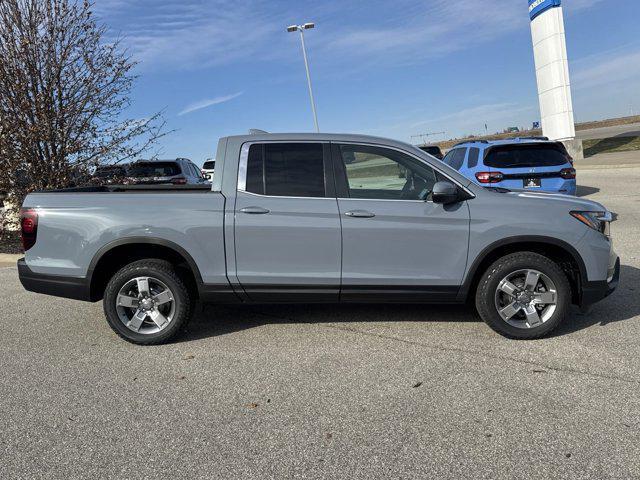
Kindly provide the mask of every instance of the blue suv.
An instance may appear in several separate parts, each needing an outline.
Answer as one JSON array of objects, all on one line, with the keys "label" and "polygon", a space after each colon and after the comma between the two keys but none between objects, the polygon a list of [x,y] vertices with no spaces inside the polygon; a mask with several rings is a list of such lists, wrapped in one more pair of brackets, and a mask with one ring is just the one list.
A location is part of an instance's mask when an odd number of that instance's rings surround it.
[{"label": "blue suv", "polygon": [[551,192],[572,195],[576,195],[576,171],[573,166],[573,160],[562,143],[551,141],[544,137],[531,137],[492,141],[470,141],[457,144],[448,152],[443,161],[473,181],[483,186]]}]

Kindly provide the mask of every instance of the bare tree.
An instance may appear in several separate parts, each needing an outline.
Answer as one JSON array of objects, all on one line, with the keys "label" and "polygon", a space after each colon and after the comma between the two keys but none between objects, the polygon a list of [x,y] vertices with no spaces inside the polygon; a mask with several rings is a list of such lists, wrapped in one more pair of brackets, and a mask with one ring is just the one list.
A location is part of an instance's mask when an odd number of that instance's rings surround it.
[{"label": "bare tree", "polygon": [[93,166],[130,159],[149,149],[165,131],[161,111],[143,119],[128,119],[123,116],[130,103],[130,92],[136,77],[132,71],[136,63],[122,49],[119,40],[106,42],[106,27],[97,23],[92,13],[92,5],[89,1],[65,0],[0,0],[0,191],[7,191],[12,205],[19,205],[27,192],[38,189],[67,187]]}]

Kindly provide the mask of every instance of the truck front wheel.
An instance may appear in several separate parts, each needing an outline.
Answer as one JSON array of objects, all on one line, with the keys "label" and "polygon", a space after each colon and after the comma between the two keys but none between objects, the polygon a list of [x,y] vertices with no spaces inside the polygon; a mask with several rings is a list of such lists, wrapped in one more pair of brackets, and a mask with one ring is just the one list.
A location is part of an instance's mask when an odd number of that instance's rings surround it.
[{"label": "truck front wheel", "polygon": [[549,333],[561,323],[568,312],[571,296],[571,288],[565,274],[558,264],[543,255],[531,252],[519,252],[502,257],[493,263],[482,276],[476,292],[476,307],[482,319],[495,331],[507,337],[517,339],[532,339],[541,337]]},{"label": "truck front wheel", "polygon": [[167,342],[186,325],[191,315],[193,301],[184,282],[169,262],[158,259],[143,259],[127,265],[114,274],[108,283],[104,294],[103,305],[108,323],[117,334],[129,342],[145,345],[158,344]]}]

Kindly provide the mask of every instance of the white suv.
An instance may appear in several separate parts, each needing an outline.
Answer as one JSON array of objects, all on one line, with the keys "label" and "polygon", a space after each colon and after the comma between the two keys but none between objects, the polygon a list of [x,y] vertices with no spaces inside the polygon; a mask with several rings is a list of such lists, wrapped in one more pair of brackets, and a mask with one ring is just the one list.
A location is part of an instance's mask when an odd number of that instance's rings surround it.
[{"label": "white suv", "polygon": [[201,170],[202,174],[205,178],[206,180],[211,182],[212,181],[215,168],[215,160],[209,159],[205,161]]}]

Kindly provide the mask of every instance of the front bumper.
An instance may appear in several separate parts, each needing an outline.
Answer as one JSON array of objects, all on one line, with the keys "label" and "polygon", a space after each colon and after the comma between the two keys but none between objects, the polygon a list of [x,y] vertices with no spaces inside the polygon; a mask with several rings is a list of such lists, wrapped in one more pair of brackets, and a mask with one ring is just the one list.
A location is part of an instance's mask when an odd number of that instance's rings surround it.
[{"label": "front bumper", "polygon": [[580,306],[587,306],[595,303],[605,298],[614,292],[617,287],[619,282],[621,266],[619,257],[613,254],[608,273],[608,277],[606,281],[586,282],[582,288]]},{"label": "front bumper", "polygon": [[85,277],[73,277],[56,275],[40,274],[33,271],[27,264],[24,258],[17,261],[20,282],[27,291],[49,295],[85,301],[91,301],[90,292],[90,284]]}]

